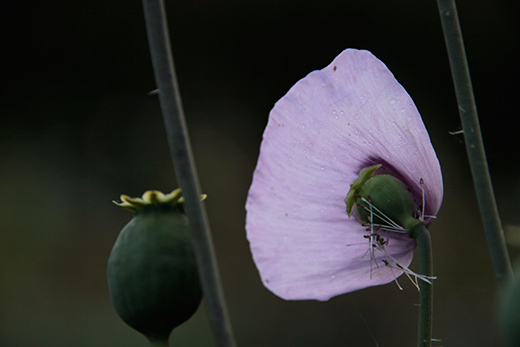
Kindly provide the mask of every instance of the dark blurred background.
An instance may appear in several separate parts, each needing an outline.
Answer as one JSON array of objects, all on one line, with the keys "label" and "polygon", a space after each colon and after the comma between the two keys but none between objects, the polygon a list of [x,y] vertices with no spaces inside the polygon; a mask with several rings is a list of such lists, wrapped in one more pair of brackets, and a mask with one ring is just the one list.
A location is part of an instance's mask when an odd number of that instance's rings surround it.
[{"label": "dark blurred background", "polygon": [[[267,0],[235,1],[167,1],[173,51],[189,129],[203,191],[209,195],[206,203],[231,319],[239,346],[411,346],[415,345],[418,292],[403,278],[404,292],[392,284],[344,295],[325,302],[285,302],[264,289],[250,255],[244,229],[244,205],[270,108],[298,80],[311,71],[325,67],[346,47],[369,49],[386,64],[412,96],[422,114],[443,168],[445,191],[444,206],[431,229],[434,243],[435,275],[434,337],[442,340],[436,346],[498,346],[498,331],[494,322],[497,289],[474,194],[462,137],[448,132],[461,130],[438,13],[435,1],[319,1]],[[147,189],[172,190],[176,185],[157,98],[146,94],[155,88],[140,1],[80,1],[8,2],[3,5],[3,48],[0,145],[0,346],[147,346],[146,340],[121,322],[110,304],[106,281],[106,261],[116,237],[131,215],[110,203],[122,193],[137,197]],[[520,173],[517,121],[518,76],[519,14],[513,0],[485,1],[460,0],[458,4],[489,163],[500,210],[514,259],[518,253]],[[213,346],[204,305],[195,316],[171,335],[174,346]]]}]

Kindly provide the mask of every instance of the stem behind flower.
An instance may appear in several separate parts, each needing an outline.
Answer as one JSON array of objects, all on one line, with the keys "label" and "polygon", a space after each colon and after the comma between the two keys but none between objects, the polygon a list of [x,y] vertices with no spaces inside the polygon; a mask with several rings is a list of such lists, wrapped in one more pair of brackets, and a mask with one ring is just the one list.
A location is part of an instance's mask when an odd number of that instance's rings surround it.
[{"label": "stem behind flower", "polygon": [[459,109],[460,116],[464,131],[465,142],[474,182],[477,198],[490,252],[493,262],[495,272],[500,289],[503,290],[505,284],[513,275],[512,268],[498,211],[492,186],[479,124],[476,106],[460,27],[455,0],[437,0],[448,52]]}]

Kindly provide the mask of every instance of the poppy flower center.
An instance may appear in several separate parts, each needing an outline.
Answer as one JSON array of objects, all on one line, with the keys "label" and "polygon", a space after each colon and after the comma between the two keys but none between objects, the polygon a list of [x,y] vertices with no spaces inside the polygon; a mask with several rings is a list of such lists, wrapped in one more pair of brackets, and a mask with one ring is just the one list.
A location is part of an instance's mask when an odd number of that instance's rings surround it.
[{"label": "poppy flower center", "polygon": [[345,200],[349,217],[353,212],[361,224],[368,224],[375,225],[389,229],[410,229],[419,221],[415,216],[416,207],[413,197],[409,190],[403,182],[397,178],[389,174],[374,175],[375,171],[382,165],[375,165],[361,170],[360,175],[352,185]]}]

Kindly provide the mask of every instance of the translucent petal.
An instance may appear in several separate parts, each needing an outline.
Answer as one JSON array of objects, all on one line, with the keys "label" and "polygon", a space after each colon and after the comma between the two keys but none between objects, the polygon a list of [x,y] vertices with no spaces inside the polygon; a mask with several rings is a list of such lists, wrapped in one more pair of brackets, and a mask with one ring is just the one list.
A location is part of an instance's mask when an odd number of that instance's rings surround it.
[{"label": "translucent petal", "polygon": [[[350,187],[363,167],[383,163],[383,168],[391,171],[411,189],[418,205],[422,198],[420,179],[424,180],[426,214],[435,215],[440,207],[442,196],[442,178],[439,164],[423,122],[411,98],[382,62],[367,51],[348,49],[343,52],[328,66],[322,70],[313,72],[295,84],[283,98],[278,101],[271,112],[263,138],[259,158],[246,204],[247,213],[246,228],[254,259],[266,287],[284,299],[308,299],[327,300],[336,295],[390,282],[402,273],[383,266],[384,255],[379,253],[375,263],[365,254],[368,248],[367,231],[353,218],[348,218],[344,200]],[[385,250],[404,266],[409,266],[416,243],[405,234],[381,233],[389,242]]]}]

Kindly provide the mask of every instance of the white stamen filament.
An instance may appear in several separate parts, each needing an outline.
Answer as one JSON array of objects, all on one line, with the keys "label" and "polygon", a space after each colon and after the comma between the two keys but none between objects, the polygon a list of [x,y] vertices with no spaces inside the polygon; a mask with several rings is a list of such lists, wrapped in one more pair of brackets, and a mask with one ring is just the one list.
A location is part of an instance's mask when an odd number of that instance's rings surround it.
[{"label": "white stamen filament", "polygon": [[[431,280],[437,279],[435,277],[427,276],[415,273],[407,267],[400,264],[398,260],[393,257],[386,251],[385,246],[388,242],[379,235],[376,230],[392,231],[401,233],[406,232],[406,229],[396,223],[378,209],[366,199],[362,197],[361,200],[369,206],[363,206],[366,211],[370,213],[369,218],[369,230],[370,234],[363,236],[369,239],[369,248],[362,257],[363,259],[369,252],[370,256],[370,278],[372,278],[373,266],[374,262],[379,269],[376,259],[375,251],[377,250],[385,255],[386,259],[382,260],[385,265],[389,267],[391,272],[398,287],[401,291],[403,289],[400,285],[394,273],[393,268],[402,271],[419,291],[418,281],[421,280],[427,283],[432,284]],[[373,224],[374,216],[388,223],[388,225]],[[422,212],[421,220],[423,221],[424,215],[424,209]],[[424,207],[424,190],[423,192],[423,209]]]},{"label": "white stamen filament", "polygon": [[425,202],[424,185],[424,181],[422,177],[420,180],[420,184],[422,195],[422,209],[421,213],[420,220],[424,222],[425,212]]},{"label": "white stamen filament", "polygon": [[[400,225],[395,222],[376,207],[372,205],[370,201],[363,197],[361,197],[361,200],[366,203],[371,207],[367,209],[367,207],[363,205],[364,209],[370,212],[371,216],[371,221],[373,224],[373,220],[372,216],[374,215],[378,218],[389,224],[389,227],[393,227],[399,230],[399,229],[404,231],[406,229],[403,229]],[[378,213],[373,214],[373,210],[374,210]]]}]

